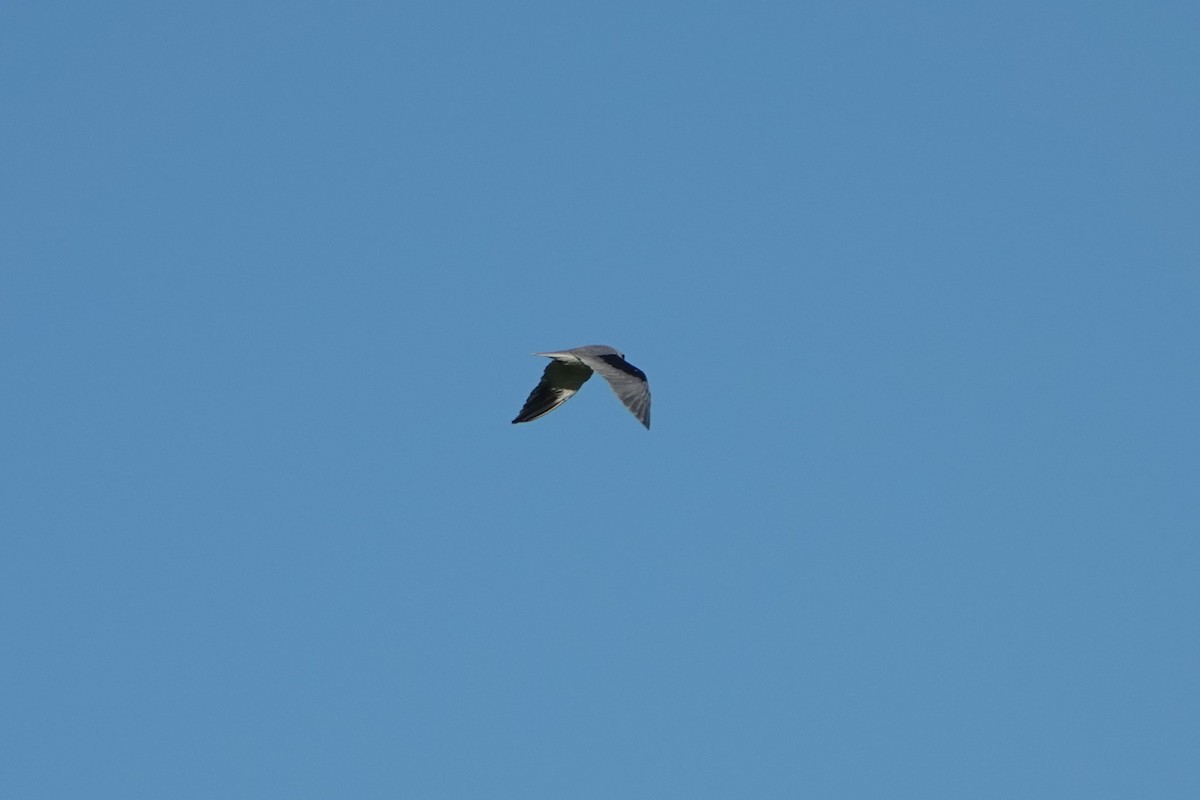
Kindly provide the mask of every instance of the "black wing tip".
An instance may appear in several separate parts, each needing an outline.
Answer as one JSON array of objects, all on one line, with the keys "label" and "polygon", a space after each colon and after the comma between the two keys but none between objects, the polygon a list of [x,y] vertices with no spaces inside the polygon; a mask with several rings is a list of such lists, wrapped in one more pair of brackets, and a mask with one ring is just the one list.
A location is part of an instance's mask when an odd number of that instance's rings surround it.
[{"label": "black wing tip", "polygon": [[530,409],[524,409],[510,422],[513,424],[526,423],[534,421],[544,416],[558,406],[554,406],[547,409],[538,408]]}]

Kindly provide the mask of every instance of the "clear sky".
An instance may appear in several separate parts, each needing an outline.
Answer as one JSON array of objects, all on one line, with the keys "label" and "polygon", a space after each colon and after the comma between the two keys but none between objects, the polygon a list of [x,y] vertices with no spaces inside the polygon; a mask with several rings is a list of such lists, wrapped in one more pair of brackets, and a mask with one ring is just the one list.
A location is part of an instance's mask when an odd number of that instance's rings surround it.
[{"label": "clear sky", "polygon": [[[1200,9],[1195,2],[670,2],[7,2],[0,9],[0,790],[5,798],[1023,798],[1200,798]],[[564,407],[529,425],[510,424],[545,365],[532,351],[610,343],[650,376],[654,428],[647,433],[597,378]]]}]

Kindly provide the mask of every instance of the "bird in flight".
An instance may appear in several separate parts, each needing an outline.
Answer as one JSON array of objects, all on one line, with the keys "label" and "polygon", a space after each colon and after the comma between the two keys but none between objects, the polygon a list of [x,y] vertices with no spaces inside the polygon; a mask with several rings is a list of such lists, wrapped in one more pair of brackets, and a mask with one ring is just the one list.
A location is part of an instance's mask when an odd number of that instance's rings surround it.
[{"label": "bird in flight", "polygon": [[646,376],[641,370],[625,361],[624,355],[612,347],[601,345],[589,345],[561,351],[534,353],[551,359],[539,383],[531,393],[513,423],[527,422],[540,418],[570,399],[595,371],[602,376],[625,405],[646,428],[650,428],[650,405],[651,399]]}]

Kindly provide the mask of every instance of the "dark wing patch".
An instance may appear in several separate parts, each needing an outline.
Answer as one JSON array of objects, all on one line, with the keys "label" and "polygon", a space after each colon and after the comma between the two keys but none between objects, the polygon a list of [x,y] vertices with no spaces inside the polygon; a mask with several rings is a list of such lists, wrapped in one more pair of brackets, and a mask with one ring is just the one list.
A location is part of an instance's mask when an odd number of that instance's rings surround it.
[{"label": "dark wing patch", "polygon": [[544,372],[541,380],[529,396],[517,417],[512,420],[513,424],[532,421],[548,413],[570,399],[592,375],[593,370],[582,364],[552,360]]},{"label": "dark wing patch", "polygon": [[647,381],[646,374],[639,369],[626,361],[620,355],[611,354],[598,356],[598,358],[613,367],[625,373],[642,381]]}]

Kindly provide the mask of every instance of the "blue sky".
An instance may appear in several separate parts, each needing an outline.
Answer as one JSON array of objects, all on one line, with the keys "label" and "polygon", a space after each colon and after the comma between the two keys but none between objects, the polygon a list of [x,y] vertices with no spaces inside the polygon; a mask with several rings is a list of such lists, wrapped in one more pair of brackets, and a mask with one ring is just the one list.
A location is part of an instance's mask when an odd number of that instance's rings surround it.
[{"label": "blue sky", "polygon": [[[1200,339],[1200,15],[1194,3],[54,3],[12,1],[0,8],[0,366],[5,374],[0,469],[0,793],[7,797],[180,798],[1192,798],[1200,796],[1200,531],[1197,343]],[[544,420],[509,425],[545,365],[529,353],[594,343],[614,344],[651,378],[655,427],[645,432],[598,379]]]}]

